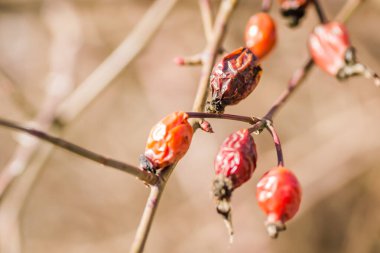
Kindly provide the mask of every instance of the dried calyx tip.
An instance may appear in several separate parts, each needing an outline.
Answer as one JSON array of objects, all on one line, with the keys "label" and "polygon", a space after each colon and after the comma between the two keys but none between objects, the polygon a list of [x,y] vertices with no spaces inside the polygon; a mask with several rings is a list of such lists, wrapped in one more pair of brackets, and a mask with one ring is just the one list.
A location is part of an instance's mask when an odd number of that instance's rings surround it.
[{"label": "dried calyx tip", "polygon": [[282,222],[269,222],[271,223],[266,223],[267,232],[271,238],[276,239],[278,236],[279,232],[287,230],[286,229],[286,227],[284,223]]},{"label": "dried calyx tip", "polygon": [[233,189],[233,183],[231,179],[223,175],[217,175],[214,180],[212,190],[214,195],[218,201],[226,200],[230,201],[229,200],[231,197]]},{"label": "dried calyx tip", "polygon": [[225,105],[224,106],[220,100],[211,100],[213,101],[208,101],[206,105],[206,111],[209,113],[217,113],[221,114],[224,113]]},{"label": "dried calyx tip", "polygon": [[234,235],[232,223],[231,210],[230,201],[226,199],[221,199],[223,200],[218,201],[217,207],[216,209],[218,213],[222,216],[226,227],[229,234],[229,240],[231,244],[233,241],[233,233]]},{"label": "dried calyx tip", "polygon": [[156,171],[153,164],[148,157],[147,157],[143,154],[141,154],[139,158],[140,168],[144,170],[148,171],[155,174],[156,172]]},{"label": "dried calyx tip", "polygon": [[216,198],[217,204],[216,210],[223,218],[230,237],[230,243],[234,242],[233,241],[233,230],[231,214],[231,210],[230,199],[232,194],[233,188],[233,184],[232,180],[228,178],[223,175],[217,175],[213,183],[213,194]]}]

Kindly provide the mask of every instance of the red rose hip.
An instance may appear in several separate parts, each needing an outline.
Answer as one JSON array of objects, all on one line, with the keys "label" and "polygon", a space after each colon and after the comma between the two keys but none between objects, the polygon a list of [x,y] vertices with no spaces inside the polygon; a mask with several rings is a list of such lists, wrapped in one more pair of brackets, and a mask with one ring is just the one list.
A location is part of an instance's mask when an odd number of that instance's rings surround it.
[{"label": "red rose hip", "polygon": [[317,26],[310,35],[308,43],[309,50],[314,62],[323,70],[329,74],[336,77],[340,80],[343,80],[356,75],[363,75],[367,78],[372,78],[376,85],[380,85],[380,80],[378,75],[364,65],[357,62],[355,50],[351,45],[347,28],[342,24],[338,22],[331,22]]},{"label": "red rose hip", "polygon": [[193,129],[187,120],[189,116],[183,112],[174,112],[160,121],[152,128],[148,138],[144,154],[140,158],[140,166],[144,169],[154,172],[159,169],[162,169],[173,164],[182,158],[189,148],[192,139]]},{"label": "red rose hip", "polygon": [[266,224],[269,235],[273,238],[277,237],[279,232],[286,229],[285,222],[291,219],[297,212],[299,208],[301,200],[301,187],[295,175],[289,170],[283,167],[275,167],[267,172],[260,180],[257,185],[257,190],[256,197],[260,207],[267,216]]},{"label": "red rose hip", "polygon": [[227,137],[221,146],[215,160],[215,173],[216,175],[213,184],[213,193],[217,203],[217,212],[223,216],[226,222],[227,227],[231,236],[233,234],[231,222],[231,212],[230,201],[233,190],[234,190],[250,179],[256,167],[257,156],[256,147],[254,140],[247,129],[243,129],[236,132]]},{"label": "red rose hip", "polygon": [[223,113],[226,105],[233,105],[238,103],[249,95],[257,86],[260,79],[262,70],[258,63],[258,59],[249,48],[240,48],[225,56],[214,68],[210,77],[211,100],[207,105],[207,111],[214,113]]},{"label": "red rose hip", "polygon": [[250,18],[246,26],[245,33],[245,42],[247,47],[260,59],[269,53],[274,46],[276,42],[276,26],[274,21],[269,14],[263,12],[254,15]]}]

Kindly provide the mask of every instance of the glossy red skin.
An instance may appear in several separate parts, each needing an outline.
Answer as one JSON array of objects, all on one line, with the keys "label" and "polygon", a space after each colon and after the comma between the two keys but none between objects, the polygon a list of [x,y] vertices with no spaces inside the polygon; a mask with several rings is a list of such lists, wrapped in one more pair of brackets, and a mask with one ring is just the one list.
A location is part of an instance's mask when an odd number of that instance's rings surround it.
[{"label": "glossy red skin", "polygon": [[348,32],[345,26],[338,22],[329,22],[331,23],[324,24],[317,26],[314,30],[310,35],[308,43],[309,50],[312,57],[315,63],[323,70],[332,76],[336,76],[340,69],[342,69],[345,65],[345,54],[347,50],[351,46]]},{"label": "glossy red skin", "polygon": [[301,200],[301,188],[297,179],[293,173],[287,169],[282,167],[275,167],[266,173],[260,180],[257,185],[257,191],[256,196],[259,206],[267,214],[267,222],[271,223],[278,222],[284,222],[292,218],[297,212],[299,208]]},{"label": "glossy red skin", "polygon": [[271,51],[274,46],[276,42],[276,26],[274,21],[269,14],[263,12],[254,15],[250,18],[246,26],[245,33],[245,42],[247,47],[260,59],[261,59]]},{"label": "glossy red skin", "polygon": [[154,170],[161,169],[173,164],[182,158],[190,147],[193,133],[193,129],[187,120],[189,116],[183,112],[174,112],[160,121],[152,128],[148,138],[144,155],[146,156],[153,165]]},{"label": "glossy red skin", "polygon": [[222,58],[220,63],[215,66],[210,77],[210,83],[212,94],[212,101],[219,101],[223,106],[236,104],[248,96],[258,85],[261,75],[262,70],[255,55],[247,48],[240,48]]},{"label": "glossy red skin", "polygon": [[215,165],[214,167],[216,175],[222,174],[226,177],[231,179],[233,184],[233,189],[238,187],[245,182],[250,179],[252,174],[256,167],[257,156],[256,147],[254,140],[247,129],[243,129],[233,133],[228,137],[224,141],[220,148],[215,160]]}]

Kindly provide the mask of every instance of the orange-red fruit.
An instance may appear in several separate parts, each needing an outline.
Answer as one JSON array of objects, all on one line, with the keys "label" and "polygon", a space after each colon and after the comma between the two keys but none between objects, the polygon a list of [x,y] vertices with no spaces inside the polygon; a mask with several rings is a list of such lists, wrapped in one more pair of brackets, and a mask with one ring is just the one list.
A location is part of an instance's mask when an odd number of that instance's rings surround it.
[{"label": "orange-red fruit", "polygon": [[328,73],[333,76],[337,76],[338,74],[346,65],[345,58],[347,51],[351,46],[348,32],[345,26],[338,22],[331,22],[326,24],[318,25],[310,35],[308,43],[309,50],[314,61],[318,66]]},{"label": "orange-red fruit", "polygon": [[260,180],[257,185],[257,190],[256,197],[260,208],[264,211],[267,216],[266,225],[269,233],[271,237],[277,238],[278,232],[285,229],[285,222],[292,218],[297,212],[299,208],[301,200],[301,187],[295,175],[289,170],[283,167],[275,167],[268,171]]},{"label": "orange-red fruit", "polygon": [[183,157],[189,148],[192,139],[193,129],[187,120],[189,116],[184,112],[174,112],[161,120],[152,128],[148,138],[144,155],[153,166],[153,170],[161,169],[173,164]]},{"label": "orange-red fruit", "polygon": [[254,15],[250,18],[246,26],[245,33],[245,42],[247,47],[260,59],[269,53],[274,46],[276,42],[276,26],[274,21],[270,15],[266,13],[262,12]]}]

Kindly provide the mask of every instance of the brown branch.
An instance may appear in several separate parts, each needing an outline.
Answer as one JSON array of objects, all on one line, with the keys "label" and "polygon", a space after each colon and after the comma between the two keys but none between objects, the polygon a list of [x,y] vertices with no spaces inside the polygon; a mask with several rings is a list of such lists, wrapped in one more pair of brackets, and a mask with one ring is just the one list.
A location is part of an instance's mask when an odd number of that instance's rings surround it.
[{"label": "brown branch", "polygon": [[261,120],[253,117],[229,114],[219,114],[200,112],[186,112],[187,115],[188,113],[189,118],[210,118],[221,119],[230,120],[239,121],[251,124],[252,125],[257,123],[257,122]]},{"label": "brown branch", "polygon": [[270,121],[267,121],[266,128],[269,132],[272,135],[276,150],[278,161],[278,166],[284,167],[284,161],[281,144],[279,137],[272,124]]},{"label": "brown branch", "polygon": [[345,23],[354,13],[366,0],[347,0],[346,4],[342,7],[338,14],[336,15],[334,20],[338,21],[339,22]]},{"label": "brown branch", "polygon": [[[217,15],[213,37],[208,44],[206,51],[208,56],[202,66],[202,71],[197,93],[193,107],[193,111],[198,112],[202,112],[207,98],[209,77],[210,75],[226,30],[226,28],[233,11],[237,4],[238,0],[223,0]],[[166,185],[166,183],[170,176],[176,166],[176,163],[160,173],[160,179],[156,186],[151,188],[151,193],[149,197],[137,230],[134,240],[132,244],[130,253],[138,253],[143,252],[147,237],[149,233],[152,221],[154,217],[155,211],[158,207],[160,197]],[[192,120],[192,126],[195,132],[199,126],[198,120]]]},{"label": "brown branch", "polygon": [[106,166],[114,168],[130,174],[136,177],[146,183],[146,184],[153,185],[157,182],[158,178],[154,174],[150,173],[128,164],[109,158],[103,156],[72,143],[57,137],[52,136],[44,132],[35,129],[24,127],[16,123],[0,118],[0,125],[9,128],[23,132],[43,140],[50,143],[54,145],[62,148],[70,152],[78,155]]},{"label": "brown branch", "polygon": [[212,10],[210,0],[199,0],[199,5],[201,13],[202,21],[204,29],[205,36],[208,43],[209,43],[212,38],[213,28],[213,23]]},{"label": "brown branch", "polygon": [[213,67],[226,30],[227,23],[232,13],[232,11],[235,7],[238,1],[236,0],[223,0],[220,7],[215,23],[215,25],[213,37],[206,49],[206,58],[202,67],[201,76],[197,92],[193,106],[193,111],[197,111],[200,112],[204,110],[205,105],[208,94],[208,85],[211,71]]},{"label": "brown branch", "polygon": [[312,0],[313,3],[319,19],[320,23],[327,23],[328,21],[328,20],[324,11],[319,1],[320,0]]},{"label": "brown branch", "polygon": [[301,68],[295,71],[292,77],[288,83],[288,85],[285,91],[278,97],[264,117],[265,118],[272,121],[273,117],[277,112],[286,102],[289,98],[300,85],[302,82],[306,77],[308,73],[314,64],[312,59],[309,59],[307,63]]}]

